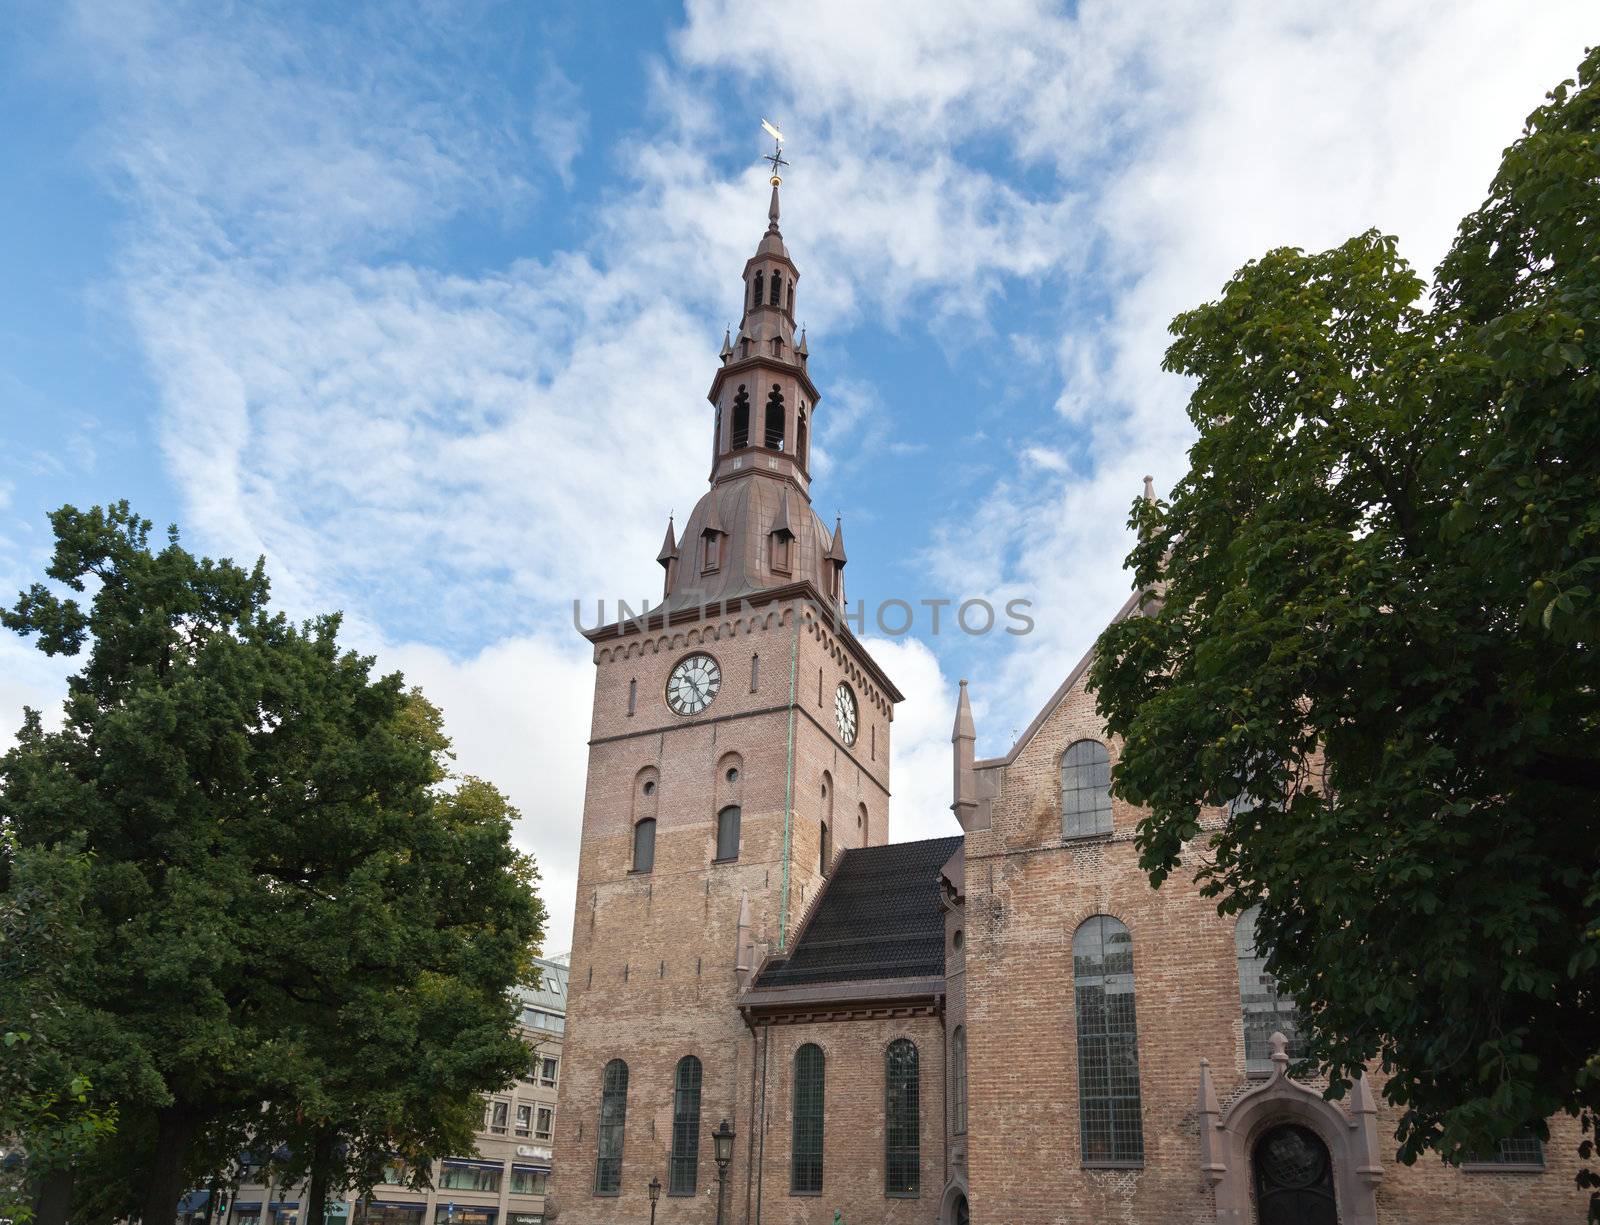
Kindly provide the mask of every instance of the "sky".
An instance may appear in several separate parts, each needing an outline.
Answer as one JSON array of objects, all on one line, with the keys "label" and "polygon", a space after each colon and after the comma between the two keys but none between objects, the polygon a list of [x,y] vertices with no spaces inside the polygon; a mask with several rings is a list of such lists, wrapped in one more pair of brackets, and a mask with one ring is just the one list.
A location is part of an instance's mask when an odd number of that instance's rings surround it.
[{"label": "sky", "polygon": [[[1186,383],[1159,369],[1172,316],[1217,295],[1232,270],[1277,245],[1321,250],[1373,226],[1395,236],[1414,267],[1432,269],[1529,113],[1600,35],[1600,11],[1587,3],[1216,0],[1212,3],[1008,0],[815,0],[801,7],[721,0],[190,3],[150,0],[19,0],[0,21],[0,599],[41,577],[51,548],[47,511],[124,499],[200,553],[267,561],[277,602],[295,617],[342,609],[349,643],[421,686],[444,711],[460,768],[499,784],[523,813],[516,838],[539,859],[551,920],[546,952],[569,945],[593,670],[571,603],[658,596],[657,549],[669,511],[683,517],[704,490],[712,410],[704,398],[767,210],[764,116],[786,132],[783,219],[818,388],[813,500],[847,527],[850,599],[909,601],[921,614],[906,635],[866,628],[869,647],[906,695],[894,723],[892,838],[951,833],[948,754],[957,678],[969,678],[982,755],[1004,753],[1126,597],[1127,512],[1147,473],[1164,492],[1187,468]],[[70,663],[0,637],[0,747],[30,706],[56,710]],[[1030,634],[934,632],[925,600],[1030,600]]]}]

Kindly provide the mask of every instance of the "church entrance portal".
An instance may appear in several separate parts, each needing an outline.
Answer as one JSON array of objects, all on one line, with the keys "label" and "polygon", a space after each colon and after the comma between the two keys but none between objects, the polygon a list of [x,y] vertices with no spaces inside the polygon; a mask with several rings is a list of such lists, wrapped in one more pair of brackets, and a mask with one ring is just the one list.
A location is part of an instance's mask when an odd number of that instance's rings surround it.
[{"label": "church entrance portal", "polygon": [[1259,1225],[1336,1225],[1337,1217],[1330,1156],[1326,1145],[1309,1129],[1294,1125],[1279,1125],[1268,1130],[1254,1146],[1253,1163]]}]

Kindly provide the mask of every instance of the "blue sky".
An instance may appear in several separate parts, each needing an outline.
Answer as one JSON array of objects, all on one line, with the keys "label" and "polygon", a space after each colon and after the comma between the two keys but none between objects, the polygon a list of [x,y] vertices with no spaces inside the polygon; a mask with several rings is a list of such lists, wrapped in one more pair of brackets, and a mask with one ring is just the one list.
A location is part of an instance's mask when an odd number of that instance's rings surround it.
[{"label": "blue sky", "polygon": [[[949,727],[956,676],[971,676],[983,752],[1002,752],[1123,599],[1126,508],[1148,471],[1164,489],[1179,477],[1189,439],[1182,382],[1158,370],[1168,319],[1216,292],[1232,268],[1273,245],[1328,246],[1372,225],[1397,234],[1415,264],[1431,268],[1529,111],[1600,32],[1592,7],[1576,3],[1217,3],[835,2],[808,5],[504,3],[230,4],[22,0],[0,41],[0,276],[0,591],[37,578],[48,551],[47,509],[125,498],[206,553],[268,558],[279,599],[295,614],[343,608],[352,642],[419,682],[444,706],[462,765],[503,785],[526,813],[520,837],[545,863],[556,951],[568,937],[591,673],[569,602],[656,593],[654,556],[669,509],[684,514],[704,489],[709,386],[724,325],[737,317],[739,272],[765,224],[763,115],[788,134],[784,219],[819,388],[817,509],[846,521],[853,598],[1031,598],[1038,628],[1026,638],[918,633],[874,647],[908,696],[896,722],[894,837],[947,832]],[[55,705],[63,668],[11,638],[0,643],[0,737],[17,725],[22,703]]]}]

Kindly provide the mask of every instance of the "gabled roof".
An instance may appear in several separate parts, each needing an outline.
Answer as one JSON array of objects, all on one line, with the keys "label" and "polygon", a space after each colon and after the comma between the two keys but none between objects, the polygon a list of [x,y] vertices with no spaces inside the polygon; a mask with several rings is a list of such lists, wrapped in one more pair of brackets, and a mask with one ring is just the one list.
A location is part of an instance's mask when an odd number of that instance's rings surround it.
[{"label": "gabled roof", "polygon": [[945,916],[941,906],[940,871],[965,840],[957,836],[847,850],[843,853],[786,960],[769,962],[754,984],[754,990],[889,979],[943,977]]},{"label": "gabled roof", "polygon": [[[974,762],[974,769],[985,769],[1012,764],[1050,716],[1076,685],[1090,665],[1094,654],[1092,646],[1084,655],[1010,748],[1006,754],[996,758],[980,759]],[[1114,624],[1136,614],[1149,594],[1136,588],[1109,623]]]}]

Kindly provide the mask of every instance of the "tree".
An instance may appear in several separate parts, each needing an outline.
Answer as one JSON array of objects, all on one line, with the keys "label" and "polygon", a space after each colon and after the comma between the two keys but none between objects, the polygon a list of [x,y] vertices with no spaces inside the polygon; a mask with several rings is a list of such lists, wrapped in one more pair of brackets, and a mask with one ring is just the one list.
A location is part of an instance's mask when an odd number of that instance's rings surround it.
[{"label": "tree", "polygon": [[116,1109],[100,1097],[83,1071],[95,1026],[71,1001],[67,987],[84,968],[80,930],[89,861],[75,846],[18,852],[0,828],[0,1143],[9,1139],[20,1146],[24,1159],[12,1162],[0,1148],[0,1216],[47,1225],[64,1219],[71,1182],[64,1174],[116,1126]]},{"label": "tree", "polygon": [[1592,1132],[1600,1102],[1600,406],[1600,75],[1600,52],[1591,52],[1507,150],[1487,201],[1462,223],[1428,300],[1391,239],[1370,231],[1319,255],[1276,249],[1237,272],[1218,299],[1176,318],[1165,367],[1195,380],[1188,411],[1200,435],[1170,503],[1135,504],[1134,582],[1149,594],[1143,612],[1102,633],[1089,679],[1110,731],[1124,741],[1113,790],[1149,811],[1137,832],[1142,864],[1156,886],[1182,865],[1229,914],[1259,903],[1270,968],[1307,1016],[1307,1058],[1331,1076],[1335,1095],[1371,1060],[1382,1065],[1387,1097],[1400,1107],[1399,1157],[1408,1163],[1429,1149],[1456,1161],[1563,1110]]},{"label": "tree", "polygon": [[502,1084],[511,1041],[511,988],[526,973],[543,928],[532,862],[510,847],[511,808],[484,784],[451,785],[438,715],[396,675],[373,678],[371,660],[339,649],[337,615],[296,625],[269,609],[266,571],[193,557],[170,528],[165,548],[151,549],[148,524],[122,503],[106,510],[63,508],[52,515],[57,547],[47,576],[76,593],[95,585],[87,608],[36,583],[0,619],[49,653],[88,656],[69,684],[62,729],[47,733],[31,715],[17,746],[0,762],[0,820],[20,851],[76,845],[88,856],[77,1004],[97,1016],[119,1058],[87,1073],[119,1103],[122,1125],[80,1168],[76,1198],[89,1219],[127,1215],[167,1222],[181,1193],[229,1166],[242,1142],[280,1117],[311,1118],[360,1073],[338,1061],[353,1048],[328,1041],[341,1016],[382,994],[396,999],[447,983],[477,1023],[498,1009],[502,1033],[483,1059],[459,1060],[426,1046],[450,1031],[419,1028],[410,1049],[420,1063],[436,1066],[432,1098],[415,1098],[413,1128],[447,1136],[476,1093]]}]

